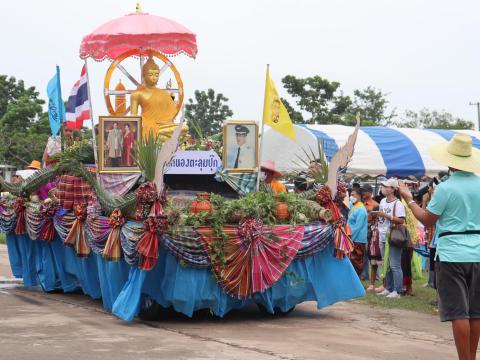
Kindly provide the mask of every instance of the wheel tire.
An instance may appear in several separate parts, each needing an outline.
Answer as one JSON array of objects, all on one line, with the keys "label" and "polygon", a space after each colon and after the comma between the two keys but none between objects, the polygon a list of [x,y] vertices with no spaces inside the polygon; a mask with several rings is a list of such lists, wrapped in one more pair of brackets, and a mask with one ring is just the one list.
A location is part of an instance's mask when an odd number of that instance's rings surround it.
[{"label": "wheel tire", "polygon": [[160,305],[154,300],[148,297],[148,298],[143,299],[142,303],[142,307],[138,315],[140,319],[148,321],[156,321],[164,317],[168,310]]}]

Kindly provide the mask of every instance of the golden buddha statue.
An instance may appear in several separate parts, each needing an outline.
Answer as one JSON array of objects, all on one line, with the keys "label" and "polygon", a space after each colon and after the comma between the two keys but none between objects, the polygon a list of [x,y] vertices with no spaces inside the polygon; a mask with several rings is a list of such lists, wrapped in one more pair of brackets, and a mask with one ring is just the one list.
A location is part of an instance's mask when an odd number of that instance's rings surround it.
[{"label": "golden buddha statue", "polygon": [[174,118],[177,112],[177,107],[169,92],[156,87],[160,73],[159,67],[150,56],[143,66],[142,70],[144,82],[131,96],[131,115],[137,115],[139,105],[142,109],[142,135],[147,136],[151,130],[154,135],[159,135],[163,138],[169,138],[177,126],[174,122]]}]

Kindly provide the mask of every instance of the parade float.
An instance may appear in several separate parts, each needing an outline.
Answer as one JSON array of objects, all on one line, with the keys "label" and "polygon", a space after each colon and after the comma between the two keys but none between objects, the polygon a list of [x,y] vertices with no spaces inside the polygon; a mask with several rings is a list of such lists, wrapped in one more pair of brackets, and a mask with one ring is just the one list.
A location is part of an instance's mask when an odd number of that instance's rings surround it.
[{"label": "parade float", "polygon": [[[123,320],[131,320],[139,314],[152,318],[159,315],[161,309],[170,309],[191,316],[198,310],[208,309],[214,315],[223,316],[231,310],[256,303],[261,310],[271,314],[286,314],[302,301],[315,301],[319,309],[337,302],[363,296],[364,290],[348,258],[352,245],[345,222],[337,207],[345,198],[345,187],[338,182],[338,170],[347,164],[353,152],[358,127],[328,163],[322,158],[317,164],[317,183],[314,189],[301,194],[275,193],[267,185],[258,186],[259,163],[251,164],[252,169],[238,167],[239,151],[234,161],[236,169],[229,169],[226,149],[227,123],[223,138],[197,143],[188,139],[182,113],[183,81],[169,57],[184,54],[193,58],[197,55],[196,35],[176,22],[144,13],[138,9],[135,13],[107,22],[82,40],[80,58],[112,61],[105,78],[104,94],[109,116],[100,116],[99,127],[91,142],[76,142],[54,157],[51,165],[40,170],[20,184],[13,184],[1,179],[0,230],[7,234],[7,243],[12,273],[23,280],[25,286],[40,286],[45,291],[82,292],[95,299],[101,299],[105,308]],[[230,128],[244,136],[257,128],[254,139],[258,147],[258,129],[255,123],[232,122]],[[122,73],[133,86],[131,90],[119,83],[112,90],[114,73]],[[136,78],[124,64],[128,59],[140,62],[141,75]],[[35,192],[47,184],[54,184],[47,199],[40,201]],[[119,155],[114,152],[117,143],[129,144],[131,153]],[[172,73],[164,89],[157,87],[158,79],[166,72]],[[86,165],[92,155],[89,147],[93,147],[95,166]],[[114,139],[120,126],[124,139]],[[126,140],[130,130],[136,140]]]}]

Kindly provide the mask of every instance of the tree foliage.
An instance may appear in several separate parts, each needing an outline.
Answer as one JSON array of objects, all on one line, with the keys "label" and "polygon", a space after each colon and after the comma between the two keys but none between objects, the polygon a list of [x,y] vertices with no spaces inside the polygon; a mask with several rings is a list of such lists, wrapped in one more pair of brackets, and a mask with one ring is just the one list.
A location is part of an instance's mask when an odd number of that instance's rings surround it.
[{"label": "tree foliage", "polygon": [[396,115],[395,108],[391,111],[388,110],[389,101],[387,99],[388,94],[384,93],[380,90],[370,86],[362,90],[354,90],[353,101],[345,116],[344,121],[345,125],[354,125],[356,122],[355,116],[357,112],[360,114],[363,126],[383,125],[389,123]]},{"label": "tree foliage", "polygon": [[444,129],[474,129],[474,124],[467,120],[456,117],[448,112],[432,110],[425,108],[417,112],[412,110],[407,110],[401,119],[389,122],[390,125],[395,125],[400,127],[417,128]]},{"label": "tree foliage", "polygon": [[[326,124],[341,123],[343,116],[352,103],[348,96],[344,96],[342,91],[339,90],[340,83],[333,81],[332,82],[317,75],[312,77],[302,78],[298,78],[292,75],[287,75],[281,80],[289,95],[293,98],[300,111],[294,109],[288,102],[284,102],[294,122],[298,123],[317,124]],[[303,113],[308,113],[308,118],[303,117]]]},{"label": "tree foliage", "polygon": [[0,162],[22,167],[34,160],[41,160],[44,148],[50,132],[48,119],[48,115],[44,113],[42,107],[44,101],[38,98],[39,94],[33,86],[27,88],[22,80],[17,80],[13,77],[9,77],[5,75],[0,75]]},{"label": "tree foliage", "polygon": [[232,111],[227,104],[228,100],[222,93],[217,93],[217,95],[213,89],[209,89],[206,91],[195,90],[194,95],[195,99],[189,99],[185,107],[186,111],[186,117],[190,124],[190,133],[199,137],[205,137],[213,135],[221,131],[223,121],[234,115]]},{"label": "tree foliage", "polygon": [[282,80],[284,87],[295,102],[295,105],[291,105],[286,99],[281,99],[288,111],[293,122],[295,123],[318,124],[333,124],[354,125],[356,122],[356,113],[359,112],[362,120],[362,125],[382,125],[387,123],[396,116],[395,110],[389,111],[388,108],[389,102],[387,98],[388,94],[384,93],[380,90],[370,86],[362,90],[355,90],[352,97],[345,95],[340,88],[340,83],[336,81],[330,81],[317,75],[312,77],[302,78],[298,78],[292,75],[287,75]]}]

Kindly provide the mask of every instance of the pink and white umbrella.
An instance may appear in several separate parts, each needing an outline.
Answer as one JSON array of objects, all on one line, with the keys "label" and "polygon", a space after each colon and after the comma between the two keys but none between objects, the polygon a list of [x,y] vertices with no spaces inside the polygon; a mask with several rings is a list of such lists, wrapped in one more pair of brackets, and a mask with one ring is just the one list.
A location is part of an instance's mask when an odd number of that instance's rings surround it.
[{"label": "pink and white umbrella", "polygon": [[183,53],[191,57],[195,58],[197,52],[196,35],[184,26],[170,19],[141,12],[139,5],[137,5],[137,11],[119,18],[110,21],[102,25],[90,34],[83,38],[80,47],[80,57],[83,59],[90,57],[97,61],[101,61],[107,58],[113,61],[120,55],[130,50],[137,49],[141,51],[152,50],[159,52],[167,56],[174,56]]}]

